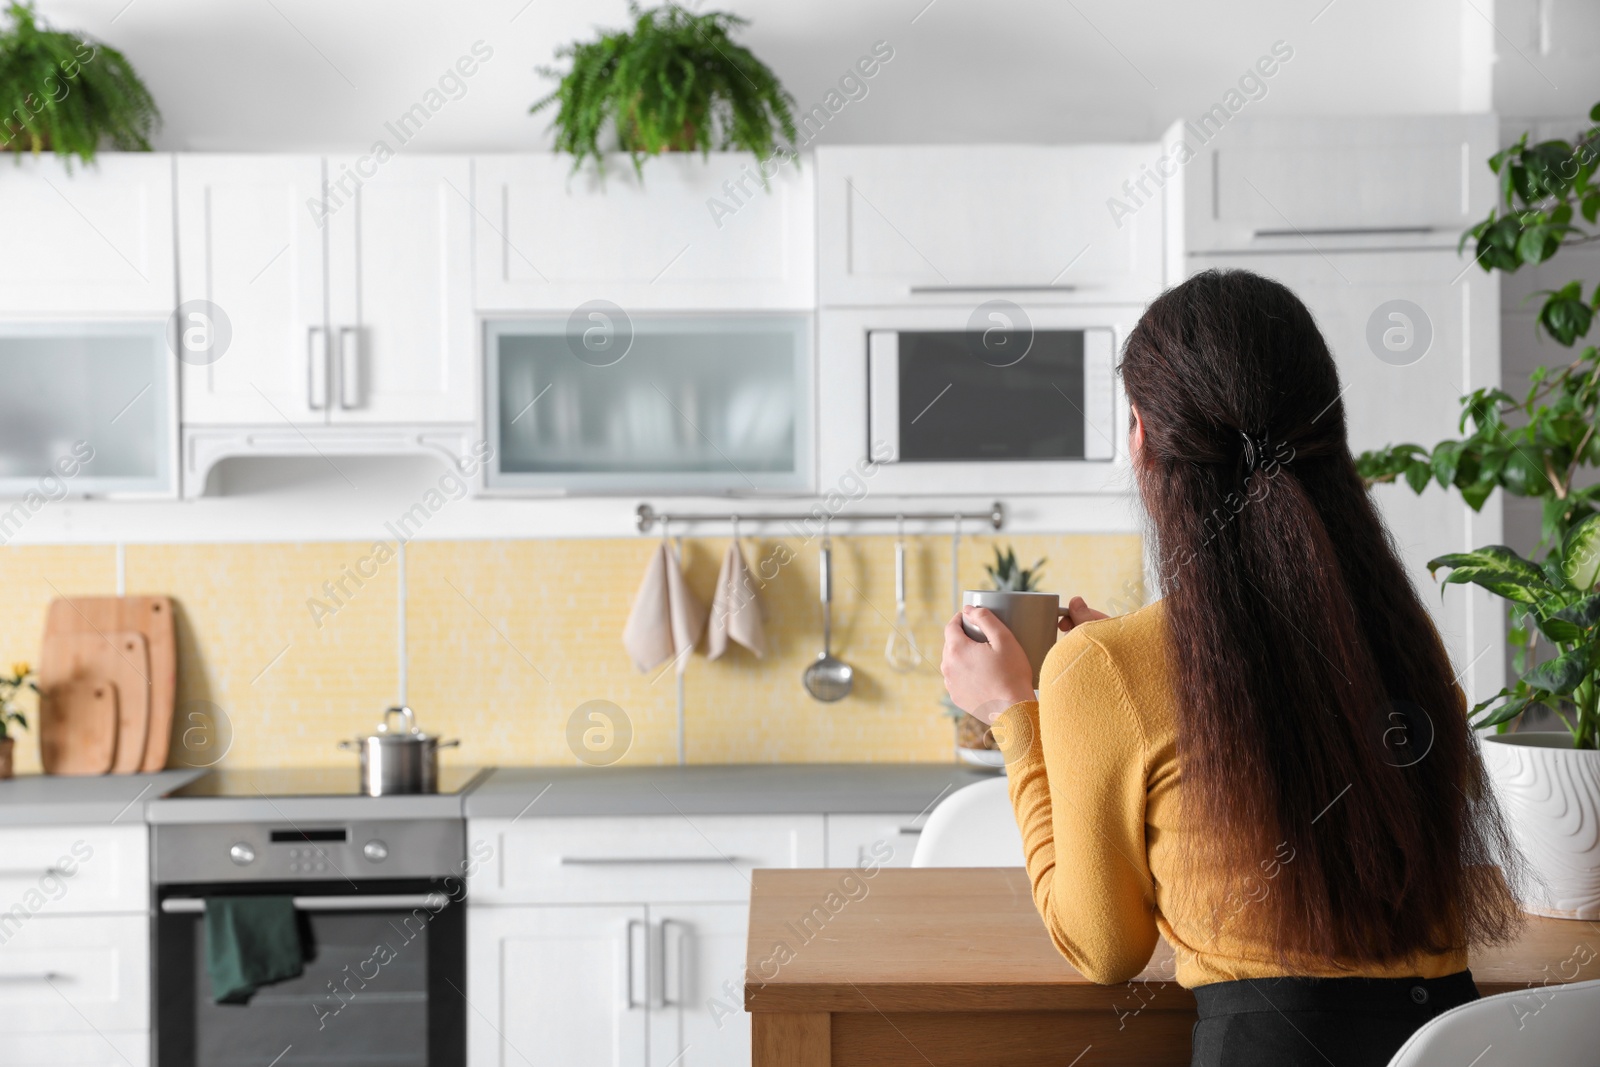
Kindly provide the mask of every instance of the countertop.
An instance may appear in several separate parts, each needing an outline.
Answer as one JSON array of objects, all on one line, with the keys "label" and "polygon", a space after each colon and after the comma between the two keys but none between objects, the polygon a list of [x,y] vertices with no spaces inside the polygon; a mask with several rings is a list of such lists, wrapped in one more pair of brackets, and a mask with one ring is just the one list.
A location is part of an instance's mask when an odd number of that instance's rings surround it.
[{"label": "countertop", "polygon": [[512,818],[520,816],[606,816],[755,814],[902,814],[923,812],[954,789],[993,778],[992,774],[948,764],[863,763],[857,764],[760,764],[598,768],[500,768],[464,798],[467,818]]},{"label": "countertop", "polygon": [[146,807],[151,801],[200,777],[205,771],[197,769],[176,769],[147,774],[83,777],[33,774],[0,781],[0,817],[7,825],[116,824],[137,824],[146,820]]},{"label": "countertop", "polygon": [[903,814],[923,812],[954,790],[993,776],[951,764],[776,764],[627,767],[507,767],[492,770],[463,793],[404,797],[170,797],[166,795],[208,773],[203,770],[171,770],[145,775],[78,777],[31,775],[0,782],[0,819],[9,825],[122,823],[241,822],[280,819],[515,817],[525,814],[541,816],[600,816],[788,814]]},{"label": "countertop", "polygon": [[[847,870],[755,870],[748,935],[745,1008],[754,1013],[754,1066],[846,1063],[925,1065],[917,1049],[940,1049],[944,1066],[1063,1064],[1089,1044],[1103,1062],[1188,1064],[1195,997],[1173,981],[1173,950],[1162,940],[1145,970],[1130,983],[1094,985],[1058,955],[1035,909],[1026,871],[1019,869],[881,869],[867,879]],[[1600,940],[1592,923],[1529,916],[1515,942],[1472,952],[1469,965],[1481,994],[1527,991],[1526,1014],[1533,1014],[1549,996],[1543,986],[1600,977]]]}]

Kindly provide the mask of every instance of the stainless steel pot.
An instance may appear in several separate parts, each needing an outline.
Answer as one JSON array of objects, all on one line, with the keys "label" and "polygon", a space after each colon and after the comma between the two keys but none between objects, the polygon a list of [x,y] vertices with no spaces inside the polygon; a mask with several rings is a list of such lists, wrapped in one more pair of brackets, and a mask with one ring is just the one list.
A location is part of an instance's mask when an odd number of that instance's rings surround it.
[{"label": "stainless steel pot", "polygon": [[[460,740],[441,741],[435,736],[424,733],[416,725],[414,713],[408,706],[387,708],[377,733],[353,740],[340,740],[339,747],[345,750],[357,749],[360,754],[360,787],[363,794],[371,796],[429,793],[437,792],[438,749],[459,746]],[[397,715],[404,720],[404,730],[397,731],[390,728],[391,719]]]}]

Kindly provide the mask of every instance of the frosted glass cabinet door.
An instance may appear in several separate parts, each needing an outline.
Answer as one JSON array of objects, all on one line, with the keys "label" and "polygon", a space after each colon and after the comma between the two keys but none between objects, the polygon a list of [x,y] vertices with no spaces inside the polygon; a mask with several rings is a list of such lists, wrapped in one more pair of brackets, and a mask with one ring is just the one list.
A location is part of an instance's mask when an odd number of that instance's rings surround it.
[{"label": "frosted glass cabinet door", "polygon": [[565,492],[693,491],[739,493],[807,488],[811,469],[810,319],[796,316],[702,316],[629,318],[618,308],[594,308],[563,320],[493,322],[488,325],[488,438],[496,444],[495,466],[488,474],[489,489]]},{"label": "frosted glass cabinet door", "polygon": [[47,498],[88,493],[166,494],[173,489],[175,359],[167,346],[165,322],[130,324],[0,325],[0,381],[6,382],[6,417],[0,420],[0,497],[24,497],[33,492]]}]

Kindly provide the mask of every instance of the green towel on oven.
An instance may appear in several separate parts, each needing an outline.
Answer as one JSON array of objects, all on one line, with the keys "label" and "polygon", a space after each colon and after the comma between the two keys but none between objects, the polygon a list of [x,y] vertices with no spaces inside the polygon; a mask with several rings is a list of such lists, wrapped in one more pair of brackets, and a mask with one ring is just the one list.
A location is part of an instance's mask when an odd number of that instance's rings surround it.
[{"label": "green towel on oven", "polygon": [[206,961],[214,1000],[218,1003],[241,1003],[247,1001],[258,987],[298,976],[303,972],[303,956],[293,900],[287,896],[218,896],[205,899]]}]

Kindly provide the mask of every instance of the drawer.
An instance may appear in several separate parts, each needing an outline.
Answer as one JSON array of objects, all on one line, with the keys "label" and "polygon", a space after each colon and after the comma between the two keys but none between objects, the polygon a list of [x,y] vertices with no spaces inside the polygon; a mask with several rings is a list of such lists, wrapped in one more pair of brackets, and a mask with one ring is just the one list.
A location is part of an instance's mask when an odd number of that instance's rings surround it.
[{"label": "drawer", "polygon": [[124,1030],[139,1031],[149,1030],[149,920],[142,916],[77,916],[37,915],[0,927],[0,1016],[7,1031],[39,1033]]},{"label": "drawer", "polygon": [[141,826],[48,826],[0,830],[0,936],[4,936],[19,909],[28,916],[121,912],[145,914],[149,908],[147,829]]},{"label": "drawer", "polygon": [[841,814],[826,816],[827,841],[826,850],[828,868],[866,868],[869,864],[879,867],[909,867],[928,812],[910,814]]},{"label": "drawer", "polygon": [[32,1034],[8,1033],[0,1046],[0,1067],[149,1067],[151,1036],[145,1032],[103,1031],[99,1034]]},{"label": "drawer", "polygon": [[587,817],[472,821],[467,829],[472,855],[490,855],[469,878],[469,898],[475,903],[587,903],[744,901],[749,898],[751,869],[820,867],[824,859],[824,817],[820,816],[653,816],[633,818]]}]

